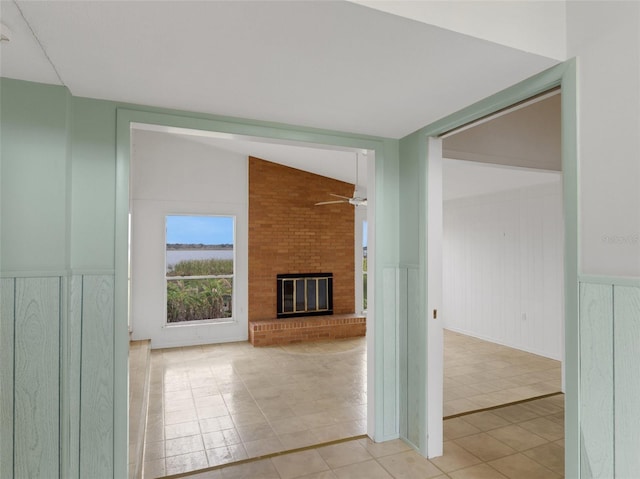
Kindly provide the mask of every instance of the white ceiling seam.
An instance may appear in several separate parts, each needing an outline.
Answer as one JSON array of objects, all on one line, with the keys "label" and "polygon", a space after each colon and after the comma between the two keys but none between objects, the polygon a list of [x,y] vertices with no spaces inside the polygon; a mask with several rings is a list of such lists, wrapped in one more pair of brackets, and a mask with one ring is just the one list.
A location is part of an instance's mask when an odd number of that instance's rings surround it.
[{"label": "white ceiling seam", "polygon": [[61,77],[60,74],[55,65],[47,53],[46,49],[38,37],[37,33],[33,29],[27,18],[25,16],[17,0],[13,0],[20,14],[24,20],[29,30],[38,44],[47,60],[50,64],[56,75],[61,84],[65,86],[65,83]]},{"label": "white ceiling seam", "polygon": [[56,85],[62,85],[60,78],[35,35],[32,28],[27,22],[14,0],[0,0],[0,17],[2,21],[12,32],[11,41],[0,42],[0,73],[2,77]]}]

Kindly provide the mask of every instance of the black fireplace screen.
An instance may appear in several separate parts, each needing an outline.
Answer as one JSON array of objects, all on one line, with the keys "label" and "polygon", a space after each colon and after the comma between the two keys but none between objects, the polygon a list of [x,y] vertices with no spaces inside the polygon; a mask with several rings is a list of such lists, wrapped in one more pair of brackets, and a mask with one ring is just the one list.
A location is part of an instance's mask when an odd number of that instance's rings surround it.
[{"label": "black fireplace screen", "polygon": [[332,273],[307,273],[303,274],[277,274],[277,317],[281,318],[333,314],[333,277]]}]

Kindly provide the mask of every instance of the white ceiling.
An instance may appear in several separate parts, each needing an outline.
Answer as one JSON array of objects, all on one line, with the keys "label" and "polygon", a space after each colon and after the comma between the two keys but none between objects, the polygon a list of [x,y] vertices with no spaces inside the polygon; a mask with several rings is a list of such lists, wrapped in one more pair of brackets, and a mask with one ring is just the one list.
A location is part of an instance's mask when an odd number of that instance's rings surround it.
[{"label": "white ceiling", "polygon": [[13,31],[12,40],[0,43],[2,77],[66,85],[73,95],[351,132],[399,138],[438,119],[556,64],[556,60],[343,1],[263,2],[181,1],[51,1],[1,0],[2,22]]},{"label": "white ceiling", "polygon": [[[246,156],[252,156],[316,174],[355,184],[355,159],[358,152],[359,164],[358,192],[366,195],[367,177],[367,156],[374,153],[352,150],[342,150],[322,148],[314,145],[270,143],[259,139],[192,130],[136,124],[133,130],[144,130],[180,136],[212,147]],[[481,195],[558,181],[561,179],[561,172],[544,170],[443,158],[443,201]]]},{"label": "white ceiling", "polygon": [[[67,86],[73,95],[389,137],[397,139],[442,117],[556,64],[557,60],[430,25],[422,12],[418,22],[344,1],[275,2],[165,1],[52,1],[0,0],[0,19],[11,31],[11,42],[0,42],[0,74],[5,77]],[[355,151],[332,150],[311,145],[275,144],[248,138],[233,138],[182,131],[200,142],[248,156],[254,156],[355,184]],[[523,185],[528,181],[541,181],[545,172],[523,179],[532,172],[505,168],[493,171],[490,166],[459,162],[446,167],[445,190],[447,198],[499,188],[500,184]],[[360,156],[360,185],[365,187],[366,160]],[[455,24],[438,21],[456,31]]]},{"label": "white ceiling", "polygon": [[536,170],[524,168],[490,164],[471,161],[448,159],[443,159],[443,201],[476,196],[560,181],[562,177],[561,172],[556,171]]},{"label": "white ceiling", "polygon": [[443,140],[443,156],[450,158],[549,170],[561,170],[561,96],[559,90],[552,96],[541,100],[522,108],[519,108],[455,134]]},{"label": "white ceiling", "polygon": [[266,142],[261,139],[226,134],[222,135],[210,132],[162,127],[161,126],[136,124],[133,129],[162,132],[168,134],[175,134],[212,147],[246,156],[251,156],[255,157],[319,175],[332,178],[352,184],[356,184],[356,153],[358,158],[358,188],[363,194],[366,190],[367,168],[367,158],[374,153],[363,150],[331,149],[316,145],[275,142]]},{"label": "white ceiling", "polygon": [[515,1],[475,0],[421,0],[350,0],[356,3],[390,13],[505,45],[522,50],[561,60],[566,60],[567,6],[566,0],[519,0]]}]

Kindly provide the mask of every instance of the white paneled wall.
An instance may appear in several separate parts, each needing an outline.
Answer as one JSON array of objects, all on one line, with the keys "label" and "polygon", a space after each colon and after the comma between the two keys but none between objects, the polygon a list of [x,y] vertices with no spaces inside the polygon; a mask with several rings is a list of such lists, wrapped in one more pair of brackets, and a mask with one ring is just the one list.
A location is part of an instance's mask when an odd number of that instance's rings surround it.
[{"label": "white paneled wall", "polygon": [[[248,333],[247,325],[248,225],[248,164],[246,156],[219,149],[184,136],[135,129],[132,138],[131,186],[131,310],[133,339],[152,339],[152,348],[158,348],[246,340]],[[166,326],[165,236],[166,216],[183,214],[235,216],[235,269],[233,311],[234,317],[232,321]]]},{"label": "white paneled wall", "polygon": [[443,286],[443,325],[448,329],[556,359],[563,357],[563,232],[561,179],[559,174],[555,182],[480,196],[451,200],[444,203]]}]

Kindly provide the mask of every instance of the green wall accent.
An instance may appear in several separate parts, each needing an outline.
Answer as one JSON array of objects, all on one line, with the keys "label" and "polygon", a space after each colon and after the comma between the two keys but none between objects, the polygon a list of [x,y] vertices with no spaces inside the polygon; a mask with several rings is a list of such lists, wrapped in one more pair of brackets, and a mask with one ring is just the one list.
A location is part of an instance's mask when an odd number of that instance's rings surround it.
[{"label": "green wall accent", "polygon": [[640,393],[640,377],[637,366],[637,358],[640,351],[640,279],[588,277],[580,280],[580,383],[581,477],[585,479],[595,478],[604,479],[612,478],[631,479],[635,478],[640,467],[640,403],[637,398]]},{"label": "green wall accent", "polygon": [[615,433],[615,478],[630,478],[637,477],[640,470],[640,406],[640,375],[638,371],[638,358],[640,354],[640,286],[619,285],[614,284],[613,288],[614,306],[613,310],[614,320],[614,373],[615,381],[613,394],[614,398]]},{"label": "green wall accent", "polygon": [[581,450],[580,448],[582,478],[603,478],[614,477],[613,461],[614,447],[613,388],[613,285],[594,285],[583,282],[580,286],[580,339],[581,349],[580,380]]},{"label": "green wall accent", "polygon": [[427,137],[418,132],[401,139],[399,147],[401,161],[399,178],[401,186],[399,190],[400,210],[400,249],[401,281],[398,295],[402,305],[400,319],[400,361],[403,366],[399,391],[401,416],[400,421],[401,426],[400,435],[423,454],[427,454],[427,432],[426,385],[427,325],[425,320],[426,302],[426,290],[426,268],[420,268],[421,261],[426,261],[426,238],[419,229],[427,226],[422,222],[426,215],[426,171]]},{"label": "green wall accent", "polygon": [[59,365],[60,347],[59,342],[61,307],[61,277],[49,277],[47,278],[17,278],[15,283],[14,338],[14,477],[47,478],[57,475],[59,468]]},{"label": "green wall accent", "polygon": [[[80,457],[80,477],[104,477],[119,476],[114,469],[115,455],[119,449],[114,445],[114,395],[113,324],[114,314],[113,287],[114,281],[112,276],[104,275],[84,275],[82,282],[82,351],[80,444],[82,453]],[[122,376],[127,377],[126,370]],[[128,448],[128,440],[124,444]]]},{"label": "green wall accent", "polygon": [[[129,154],[129,120],[325,145],[376,150],[375,188],[378,200],[375,222],[376,263],[373,272],[375,309],[379,312],[372,327],[377,339],[372,355],[376,366],[373,391],[375,411],[375,438],[379,441],[398,437],[397,362],[397,315],[384,316],[383,269],[398,267],[398,141],[373,137],[168,110],[72,97],[65,88],[7,79],[0,79],[2,134],[1,195],[2,202],[1,303],[2,414],[0,475],[10,477],[19,473],[30,477],[99,478],[127,478],[127,378],[128,332],[126,316],[126,238],[128,203],[128,165],[120,160]],[[21,376],[13,376],[12,363],[20,368]],[[43,349],[41,357],[31,353],[38,348]],[[31,331],[36,324],[45,328],[38,332]],[[21,405],[11,403],[14,396],[21,399]]]},{"label": "green wall accent", "polygon": [[14,422],[14,350],[13,352],[15,323],[14,309],[15,303],[15,278],[0,278],[0,401],[0,477],[13,477],[14,440],[13,436]]},{"label": "green wall accent", "polygon": [[111,271],[114,267],[115,201],[115,150],[116,106],[110,102],[80,98],[73,98],[72,166],[71,181],[72,191],[71,214],[71,268],[78,271],[97,270]]},{"label": "green wall accent", "polygon": [[2,395],[0,407],[1,428],[0,435],[0,476],[5,477],[49,478],[58,476],[60,465],[59,450],[60,446],[59,395],[60,328],[62,311],[63,278],[54,276],[41,277],[4,278],[0,280],[0,291],[2,322],[0,326],[0,342],[2,362],[0,388]]},{"label": "green wall accent", "polygon": [[0,190],[0,216],[2,223],[0,233],[0,264],[5,272],[63,271],[67,265],[67,207],[68,143],[69,125],[68,106],[70,96],[64,87],[35,84],[2,78],[0,85],[0,145],[2,186]]},{"label": "green wall accent", "polygon": [[424,188],[425,179],[420,176],[421,172],[420,166],[426,158],[426,136],[418,132],[401,139],[399,149],[402,160],[400,171],[400,182],[402,186],[400,190],[400,201],[402,205],[400,220],[402,234],[400,238],[400,263],[404,265],[418,265],[420,258],[420,225],[421,215],[425,214],[426,206],[421,200],[421,193]]}]

